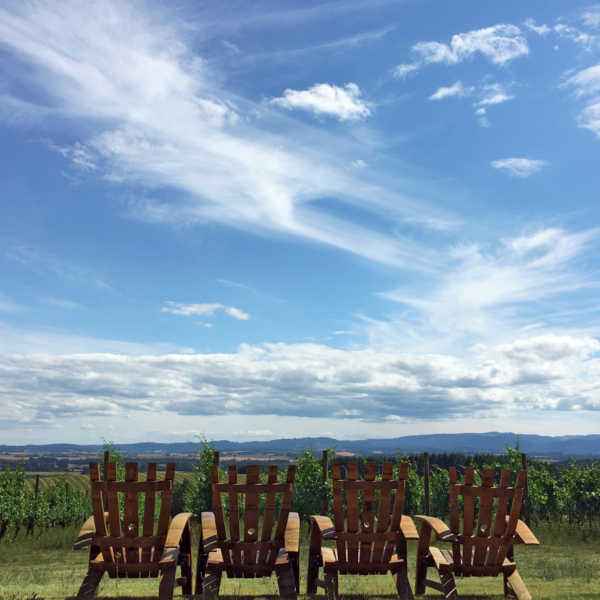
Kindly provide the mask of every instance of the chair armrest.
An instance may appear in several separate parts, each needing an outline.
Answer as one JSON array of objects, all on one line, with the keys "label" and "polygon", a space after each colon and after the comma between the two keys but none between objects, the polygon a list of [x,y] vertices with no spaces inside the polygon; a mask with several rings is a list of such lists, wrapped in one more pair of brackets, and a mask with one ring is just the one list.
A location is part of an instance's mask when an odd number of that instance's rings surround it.
[{"label": "chair armrest", "polygon": [[406,540],[419,540],[419,534],[417,529],[412,518],[406,515],[402,515],[400,525],[401,532],[403,536]]},{"label": "chair armrest", "polygon": [[176,563],[179,555],[179,549],[184,531],[189,527],[189,522],[192,517],[192,513],[180,513],[171,520],[168,530],[162,555],[159,562],[159,566],[164,567],[169,566]]},{"label": "chair armrest", "polygon": [[164,546],[165,549],[172,548],[178,548],[180,544],[183,533],[193,515],[190,513],[180,513],[171,520],[168,530]]},{"label": "chair armrest", "polygon": [[336,533],[334,525],[332,521],[329,517],[315,515],[310,517],[311,531],[314,531],[320,538],[325,539],[335,539],[335,535]]},{"label": "chair armrest", "polygon": [[515,542],[520,544],[531,545],[540,545],[540,542],[531,530],[522,520],[518,520],[515,532]]},{"label": "chair armrest", "polygon": [[216,542],[218,538],[215,513],[211,512],[201,512],[200,541],[200,547],[203,552],[207,553],[214,547],[216,547]]},{"label": "chair armrest", "polygon": [[287,552],[298,553],[299,551],[300,525],[300,520],[298,512],[291,512],[288,514],[288,518],[284,536],[285,540],[285,547]]},{"label": "chair armrest", "polygon": [[82,526],[76,539],[72,547],[73,550],[79,550],[91,545],[91,544],[96,532],[94,518],[93,516],[90,516],[85,522]]},{"label": "chair armrest", "polygon": [[421,528],[432,530],[435,532],[437,539],[444,541],[454,541],[455,536],[446,524],[439,518],[422,515],[415,515],[415,519],[421,522],[424,527]]}]

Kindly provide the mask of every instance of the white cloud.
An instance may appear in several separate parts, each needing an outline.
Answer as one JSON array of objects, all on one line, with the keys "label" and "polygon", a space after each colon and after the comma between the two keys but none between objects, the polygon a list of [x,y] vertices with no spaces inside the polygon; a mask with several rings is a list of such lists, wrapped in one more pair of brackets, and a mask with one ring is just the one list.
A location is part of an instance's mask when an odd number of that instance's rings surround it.
[{"label": "white cloud", "polygon": [[360,88],[354,83],[349,83],[342,87],[330,84],[316,84],[306,90],[298,90],[286,89],[281,97],[272,99],[271,103],[289,110],[297,109],[311,112],[317,115],[333,116],[341,121],[358,120],[367,118],[371,113],[369,106],[361,97]]},{"label": "white cloud", "polygon": [[402,339],[414,337],[414,343],[440,349],[445,343],[451,347],[468,347],[475,343],[494,344],[504,336],[521,337],[524,327],[533,325],[546,330],[556,306],[550,304],[546,311],[541,309],[543,302],[568,294],[570,306],[574,309],[585,304],[585,293],[599,285],[594,276],[577,268],[577,259],[590,252],[600,237],[600,230],[594,229],[573,233],[557,228],[547,228],[518,237],[509,239],[491,248],[482,248],[477,245],[466,245],[455,248],[451,263],[446,265],[444,274],[429,283],[423,282],[422,289],[396,290],[382,294],[386,298],[400,304],[407,309],[398,322],[367,324],[371,329],[372,343],[397,343]]},{"label": "white cloud", "polygon": [[112,286],[101,276],[68,260],[36,247],[20,244],[8,245],[4,252],[4,257],[38,274],[49,274],[65,280],[91,285],[102,290],[113,291]]},{"label": "white cloud", "polygon": [[437,89],[428,99],[436,101],[445,99],[451,97],[464,97],[470,94],[473,88],[465,88],[461,81],[458,81],[453,84],[449,86],[443,86]]},{"label": "white cloud", "polygon": [[552,30],[552,28],[545,24],[537,24],[534,19],[528,18],[523,24],[530,30],[541,36],[545,36],[549,34]]},{"label": "white cloud", "polygon": [[362,159],[356,159],[351,162],[353,167],[359,169],[363,169],[367,167],[367,163]]},{"label": "white cloud", "polygon": [[519,57],[526,56],[529,52],[527,41],[518,26],[507,24],[499,24],[494,26],[453,35],[449,44],[437,42],[420,42],[414,45],[411,51],[417,57],[413,62],[402,64],[395,68],[394,74],[401,78],[427,64],[441,64],[454,65],[479,54],[494,64],[503,65]]},{"label": "white cloud", "polygon": [[547,161],[522,157],[515,157],[509,158],[495,160],[490,163],[493,168],[504,171],[515,177],[522,178],[527,178],[536,173],[548,165]]},{"label": "white cloud", "polygon": [[[12,1],[0,8],[0,40],[3,60],[18,58],[27,68],[17,70],[15,77],[27,73],[27,87],[36,86],[38,97],[50,106],[59,107],[63,118],[76,119],[80,131],[95,132],[72,148],[86,148],[85,162],[98,168],[92,173],[114,184],[169,191],[168,200],[131,202],[129,216],[167,224],[216,222],[260,234],[291,236],[339,248],[378,262],[419,268],[425,256],[432,265],[436,260],[422,245],[409,238],[354,224],[321,210],[315,203],[325,197],[397,220],[409,218],[427,227],[429,223],[456,221],[421,198],[413,197],[413,183],[372,169],[360,172],[346,168],[358,151],[358,143],[342,133],[333,135],[272,111],[263,103],[253,103],[221,87],[221,80],[191,48],[188,30],[156,10],[145,12],[140,5],[114,1],[90,6],[73,1],[25,3]],[[329,106],[339,118],[364,118],[370,110],[355,87],[346,86]]]},{"label": "white cloud", "polygon": [[568,78],[562,86],[573,88],[576,98],[585,99],[586,104],[580,112],[577,121],[579,126],[583,128],[588,129],[594,133],[600,138],[600,64],[599,64],[580,71]]},{"label": "white cloud", "polygon": [[598,398],[600,368],[599,343],[595,338],[564,336],[516,338],[511,343],[481,348],[465,357],[439,353],[417,353],[366,349],[344,350],[316,344],[267,344],[259,346],[243,345],[237,352],[216,354],[176,354],[133,356],[121,354],[29,355],[0,355],[0,419],[31,423],[52,423],[63,418],[153,413],[188,415],[268,415],[379,420],[383,418],[428,419],[435,413],[440,419],[493,414],[505,418],[514,410],[600,410]]},{"label": "white cloud", "polygon": [[449,86],[442,86],[433,94],[429,98],[429,100],[438,101],[452,97],[459,98],[474,97],[473,105],[479,125],[483,127],[489,127],[490,123],[487,114],[487,108],[491,106],[498,105],[513,99],[515,97],[506,90],[505,86],[499,83],[487,83],[477,86],[464,86],[461,81],[458,81]]},{"label": "white cloud", "polygon": [[187,304],[170,301],[166,301],[164,305],[161,309],[161,312],[175,315],[186,316],[214,316],[216,312],[221,312],[237,320],[249,320],[249,314],[238,308],[224,305],[220,303],[205,303]]},{"label": "white cloud", "polygon": [[581,17],[582,22],[587,26],[591,28],[600,28],[600,5],[593,5],[584,10]]},{"label": "white cloud", "polygon": [[598,41],[597,37],[593,34],[583,31],[574,26],[563,23],[559,23],[553,27],[553,31],[561,38],[567,39],[587,49],[591,49]]},{"label": "white cloud", "polygon": [[495,105],[503,103],[513,99],[515,97],[508,93],[502,84],[496,83],[491,83],[483,86],[480,93],[480,99],[475,104],[479,107],[483,107]]},{"label": "white cloud", "polygon": [[421,65],[417,63],[405,63],[397,65],[392,71],[392,74],[399,79],[403,79],[407,77],[412,73],[418,71]]}]

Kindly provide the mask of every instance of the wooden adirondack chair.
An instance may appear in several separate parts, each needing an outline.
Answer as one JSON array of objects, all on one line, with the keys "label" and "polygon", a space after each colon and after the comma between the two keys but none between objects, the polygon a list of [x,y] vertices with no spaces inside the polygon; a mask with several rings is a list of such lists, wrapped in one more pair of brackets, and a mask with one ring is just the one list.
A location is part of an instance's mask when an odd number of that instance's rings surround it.
[{"label": "wooden adirondack chair", "polygon": [[[513,544],[518,543],[538,545],[539,541],[527,526],[519,518],[521,512],[526,484],[526,471],[518,471],[514,486],[510,486],[513,472],[505,468],[501,471],[499,485],[494,487],[495,469],[483,469],[481,486],[474,486],[474,468],[465,468],[464,482],[460,484],[455,467],[449,470],[450,487],[449,492],[450,527],[439,519],[428,516],[416,516],[422,523],[417,557],[416,594],[424,594],[427,585],[439,591],[448,599],[457,597],[455,576],[503,576],[505,597],[521,600],[530,600],[531,596],[519,574],[513,556]],[[452,550],[443,550],[431,545],[431,532],[435,532],[438,541],[452,543]],[[439,573],[440,583],[427,579],[427,569],[430,565]]]},{"label": "wooden adirondack chair", "polygon": [[[269,466],[267,483],[260,483],[260,465],[247,466],[245,483],[239,483],[236,465],[228,466],[228,483],[220,483],[218,467],[214,465],[212,475],[212,502],[213,512],[202,512],[201,535],[198,557],[196,593],[211,597],[218,596],[222,573],[232,578],[270,577],[275,571],[281,597],[296,598],[299,586],[298,573],[299,534],[300,524],[298,513],[290,512],[296,466],[288,466],[286,482],[278,483],[278,469],[276,465]],[[223,494],[228,498],[227,522],[226,528],[226,514],[222,502]],[[240,535],[240,513],[243,509],[243,536]],[[264,496],[264,513],[260,519],[260,503]]]},{"label": "wooden adirondack chair", "polygon": [[[371,463],[366,464],[364,480],[358,478],[358,466],[355,462],[347,465],[347,479],[342,476],[343,466],[337,463],[333,465],[333,503],[334,521],[324,516],[311,516],[311,533],[307,583],[307,594],[315,594],[318,587],[324,587],[330,599],[338,598],[338,574],[369,575],[391,573],[395,578],[398,594],[403,600],[413,598],[407,574],[407,540],[418,540],[418,533],[411,518],[403,514],[405,495],[405,482],[408,475],[408,464],[399,464],[398,479],[393,479],[393,463],[387,462],[382,465],[382,479],[376,479],[377,464]],[[319,570],[323,566],[325,580],[319,580]],[[335,548],[324,545],[327,540],[335,541]]]},{"label": "wooden adirondack chair", "polygon": [[[164,480],[157,480],[157,467],[155,463],[148,463],[146,481],[138,481],[138,463],[126,463],[125,468],[125,481],[116,481],[116,465],[110,462],[106,467],[105,480],[101,480],[98,464],[90,464],[91,495],[93,514],[84,524],[74,545],[75,550],[90,545],[88,572],[79,590],[78,598],[93,598],[105,572],[112,578],[136,578],[161,577],[159,589],[159,600],[169,600],[173,597],[177,565],[181,567],[181,584],[185,595],[191,594],[192,588],[190,518],[192,513],[181,513],[171,519],[172,494],[175,464],[167,464]],[[157,506],[157,497],[160,498],[160,511],[156,528],[155,510]],[[143,520],[140,524],[140,501],[144,493]],[[120,510],[119,494],[124,495],[124,515]]]}]

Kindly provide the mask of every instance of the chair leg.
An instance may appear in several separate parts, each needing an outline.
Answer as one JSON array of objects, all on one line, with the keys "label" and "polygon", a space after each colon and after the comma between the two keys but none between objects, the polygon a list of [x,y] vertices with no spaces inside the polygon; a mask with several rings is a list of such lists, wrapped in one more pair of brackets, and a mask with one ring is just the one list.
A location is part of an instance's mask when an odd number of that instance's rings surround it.
[{"label": "chair leg", "polygon": [[338,600],[339,596],[339,582],[337,573],[325,573],[325,584],[327,595],[328,600]]},{"label": "chair leg", "polygon": [[398,595],[401,600],[413,600],[414,596],[412,591],[408,577],[408,573],[407,569],[406,562],[404,562],[403,568],[395,574],[395,578]]},{"label": "chair leg", "polygon": [[294,577],[295,586],[297,594],[301,593],[300,592],[300,579],[299,554],[294,552],[289,552],[288,555],[290,564],[292,568]]},{"label": "chair leg", "polygon": [[516,568],[511,574],[503,573],[504,581],[504,588],[505,598],[509,599],[526,600],[532,600],[532,597]]},{"label": "chair leg", "polygon": [[453,572],[449,570],[444,569],[439,571],[439,575],[441,584],[443,589],[442,592],[446,600],[454,600],[458,598],[455,580]]},{"label": "chair leg", "polygon": [[297,596],[296,582],[294,570],[292,564],[290,563],[277,568],[276,573],[280,597],[295,600]]},{"label": "chair leg", "polygon": [[172,564],[174,565],[162,570],[161,578],[159,588],[159,600],[172,600],[174,591],[176,576],[176,564]]},{"label": "chair leg", "polygon": [[78,599],[90,599],[95,598],[98,587],[103,576],[104,572],[100,570],[95,570],[89,569],[79,589],[77,596]]},{"label": "chair leg", "polygon": [[425,594],[426,590],[426,583],[428,564],[428,558],[425,554],[425,556],[417,556],[416,567],[415,588],[415,592],[417,595],[421,595]]},{"label": "chair leg", "polygon": [[[218,598],[220,587],[222,574],[220,570],[215,571],[207,571],[204,576],[202,582],[201,593],[204,599],[210,600]],[[197,590],[196,594],[198,594]]]},{"label": "chair leg", "polygon": [[182,542],[180,548],[179,560],[181,571],[181,575],[183,579],[182,588],[182,592],[184,596],[192,596],[192,590],[193,577],[192,568],[191,539],[191,533],[188,523],[182,537]]},{"label": "chair leg", "polygon": [[320,555],[315,552],[311,549],[308,560],[307,577],[307,594],[312,595],[317,593],[317,581],[319,573],[320,563]]},{"label": "chair leg", "polygon": [[203,591],[203,580],[205,576],[207,562],[208,558],[206,554],[203,553],[202,548],[199,548],[198,553],[196,568],[196,572],[195,595],[202,595]]}]

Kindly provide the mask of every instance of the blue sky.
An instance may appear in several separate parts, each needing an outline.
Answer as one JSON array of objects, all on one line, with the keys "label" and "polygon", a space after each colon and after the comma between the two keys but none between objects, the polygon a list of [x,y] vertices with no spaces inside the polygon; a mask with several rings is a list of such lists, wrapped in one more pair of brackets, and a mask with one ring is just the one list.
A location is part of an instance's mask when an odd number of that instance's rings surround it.
[{"label": "blue sky", "polygon": [[599,279],[600,6],[587,2],[534,1],[501,3],[368,0],[326,2],[102,3],[5,2],[0,10],[0,428],[6,441],[188,440],[199,434],[212,438],[255,439],[288,436],[385,437],[415,433],[503,430],[557,434],[598,432],[600,402]]}]

